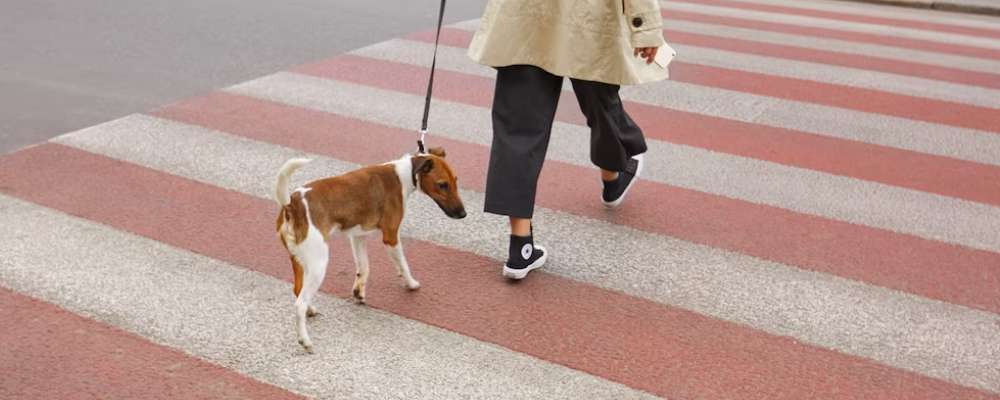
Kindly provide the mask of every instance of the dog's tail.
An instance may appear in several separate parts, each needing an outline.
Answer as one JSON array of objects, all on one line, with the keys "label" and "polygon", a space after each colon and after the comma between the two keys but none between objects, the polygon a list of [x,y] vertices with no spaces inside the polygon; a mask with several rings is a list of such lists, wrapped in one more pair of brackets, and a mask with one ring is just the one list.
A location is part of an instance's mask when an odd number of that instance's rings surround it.
[{"label": "dog's tail", "polygon": [[291,202],[290,195],[288,189],[288,182],[291,175],[298,169],[311,161],[310,159],[300,158],[295,158],[287,161],[281,168],[278,174],[276,187],[275,190],[275,199],[282,208]]}]

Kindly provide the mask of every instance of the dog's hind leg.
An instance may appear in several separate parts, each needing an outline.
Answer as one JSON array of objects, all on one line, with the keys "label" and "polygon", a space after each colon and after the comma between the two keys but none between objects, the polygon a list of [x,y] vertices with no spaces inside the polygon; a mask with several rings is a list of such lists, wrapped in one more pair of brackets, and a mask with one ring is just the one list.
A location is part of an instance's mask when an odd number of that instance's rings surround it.
[{"label": "dog's hind leg", "polygon": [[353,288],[353,296],[359,304],[364,304],[366,297],[366,286],[370,270],[366,244],[363,237],[357,237],[348,235],[349,238],[356,267],[356,277]]},{"label": "dog's hind leg", "polygon": [[[302,288],[303,282],[303,267],[298,262],[294,256],[290,256],[290,258],[294,275],[294,282],[293,291],[296,298],[298,298]],[[318,313],[313,305],[309,304],[307,308],[307,317],[315,317]]]},{"label": "dog's hind leg", "polygon": [[303,278],[303,269],[294,256],[290,254],[290,258],[294,275],[294,282],[293,291],[297,299],[301,291]]},{"label": "dog's hind leg", "polygon": [[300,344],[304,347],[307,352],[312,352],[312,343],[307,331],[306,320],[310,310],[312,302],[325,276],[329,257],[329,249],[322,236],[312,229],[308,238],[298,245],[298,256],[303,272],[303,276],[301,288],[295,303],[297,330]]}]

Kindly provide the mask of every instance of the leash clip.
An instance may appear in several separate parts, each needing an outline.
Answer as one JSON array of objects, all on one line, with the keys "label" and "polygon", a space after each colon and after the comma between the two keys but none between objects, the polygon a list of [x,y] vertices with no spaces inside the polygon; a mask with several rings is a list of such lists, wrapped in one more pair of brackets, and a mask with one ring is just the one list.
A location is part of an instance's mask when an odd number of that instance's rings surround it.
[{"label": "leash clip", "polygon": [[417,142],[418,148],[418,154],[426,154],[425,145],[424,146],[424,141],[427,131],[426,129],[421,129],[420,132],[420,137]]}]

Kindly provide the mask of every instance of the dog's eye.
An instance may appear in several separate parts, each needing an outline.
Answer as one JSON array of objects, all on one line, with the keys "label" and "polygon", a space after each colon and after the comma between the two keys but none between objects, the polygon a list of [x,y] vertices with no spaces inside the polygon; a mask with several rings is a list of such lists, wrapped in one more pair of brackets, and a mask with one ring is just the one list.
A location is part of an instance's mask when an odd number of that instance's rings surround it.
[{"label": "dog's eye", "polygon": [[444,191],[448,190],[449,186],[449,183],[447,182],[439,182],[437,185],[440,190],[444,190]]}]

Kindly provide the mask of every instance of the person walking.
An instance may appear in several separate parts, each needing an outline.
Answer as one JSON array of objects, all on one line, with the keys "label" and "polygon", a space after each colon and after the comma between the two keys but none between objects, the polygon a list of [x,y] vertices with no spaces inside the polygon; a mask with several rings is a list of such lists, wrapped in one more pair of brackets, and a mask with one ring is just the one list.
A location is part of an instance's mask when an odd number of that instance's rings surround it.
[{"label": "person walking", "polygon": [[543,246],[535,245],[532,220],[538,178],[543,164],[564,77],[570,78],[575,95],[591,132],[590,159],[599,169],[603,185],[601,201],[608,208],[619,207],[643,168],[643,154],[647,149],[643,133],[623,108],[619,93],[620,86],[656,81],[668,78],[667,64],[673,56],[673,50],[664,46],[659,0],[489,0],[467,52],[475,62],[496,68],[497,74],[492,110],[493,137],[485,195],[485,212],[508,216],[511,229],[508,260],[503,267],[503,275],[512,279],[522,279],[531,271],[544,265],[548,254]]}]

